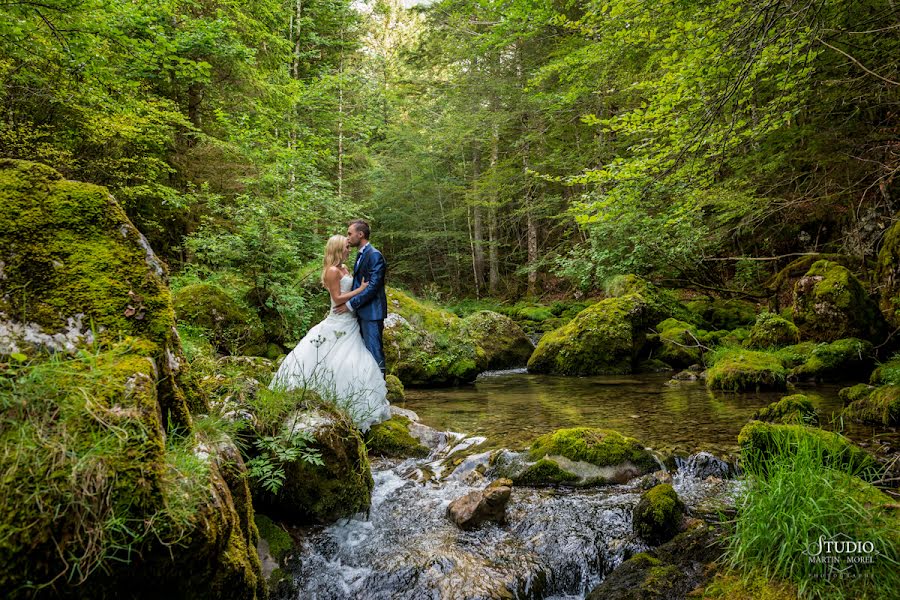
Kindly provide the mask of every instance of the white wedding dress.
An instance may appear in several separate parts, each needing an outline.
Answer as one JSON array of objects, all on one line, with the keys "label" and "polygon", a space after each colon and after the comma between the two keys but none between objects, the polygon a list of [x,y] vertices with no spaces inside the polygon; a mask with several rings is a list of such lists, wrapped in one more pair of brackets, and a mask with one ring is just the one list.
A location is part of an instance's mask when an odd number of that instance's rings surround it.
[{"label": "white wedding dress", "polygon": [[[313,327],[284,360],[278,369],[269,387],[287,389],[305,388],[316,391],[325,399],[332,401],[349,414],[359,429],[365,432],[373,425],[391,417],[385,381],[376,361],[364,345],[357,319],[352,310],[340,315],[334,312],[335,304],[332,299],[329,315],[322,321]],[[352,285],[352,276],[347,274],[340,281],[340,294],[348,293]]]}]

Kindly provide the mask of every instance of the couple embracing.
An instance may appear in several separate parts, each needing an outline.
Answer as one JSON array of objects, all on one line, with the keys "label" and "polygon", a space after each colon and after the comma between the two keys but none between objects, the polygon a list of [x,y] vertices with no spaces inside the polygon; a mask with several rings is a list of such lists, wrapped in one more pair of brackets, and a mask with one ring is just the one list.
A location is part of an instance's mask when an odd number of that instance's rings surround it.
[{"label": "couple embracing", "polygon": [[[335,235],[327,241],[321,280],[331,296],[331,310],[325,319],[313,327],[283,361],[273,379],[270,388],[292,389],[301,388],[312,390],[344,409],[362,431],[367,431],[373,424],[389,419],[390,413],[384,376],[385,366],[382,337],[387,308],[385,289],[386,262],[382,254],[369,243],[370,227],[365,221],[357,220],[349,223],[347,236]],[[352,275],[345,265],[351,246],[359,249]]]}]

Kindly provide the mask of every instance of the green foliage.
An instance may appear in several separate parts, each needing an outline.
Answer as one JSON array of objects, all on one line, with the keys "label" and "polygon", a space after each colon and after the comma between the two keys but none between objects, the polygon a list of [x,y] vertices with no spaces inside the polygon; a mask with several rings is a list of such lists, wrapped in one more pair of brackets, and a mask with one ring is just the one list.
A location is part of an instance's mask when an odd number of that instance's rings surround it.
[{"label": "green foliage", "polygon": [[255,479],[262,488],[272,493],[277,493],[284,483],[286,478],[285,465],[300,460],[310,464],[320,466],[324,465],[319,452],[309,446],[316,441],[311,432],[301,431],[295,431],[284,435],[262,436],[254,440],[257,454],[247,462],[249,476]]},{"label": "green foliage", "polygon": [[[734,568],[747,571],[756,570],[767,579],[783,580],[797,587],[800,597],[833,598],[860,597],[889,598],[900,584],[898,524],[896,515],[885,505],[890,503],[889,497],[858,478],[859,466],[834,462],[832,443],[821,436],[783,437],[767,449],[765,455],[752,460],[744,454],[748,486],[739,503],[737,519],[729,541],[728,562]],[[845,562],[839,566],[848,576],[838,577],[833,565],[809,560],[820,539],[870,541],[875,549],[872,564]]]}]

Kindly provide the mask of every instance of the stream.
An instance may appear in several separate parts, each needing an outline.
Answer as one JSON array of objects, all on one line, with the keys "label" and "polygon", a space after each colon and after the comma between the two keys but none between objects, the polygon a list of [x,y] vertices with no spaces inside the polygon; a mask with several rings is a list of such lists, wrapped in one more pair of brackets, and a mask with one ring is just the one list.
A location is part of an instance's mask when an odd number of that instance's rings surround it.
[{"label": "stream", "polygon": [[[420,422],[435,429],[432,452],[428,458],[372,462],[375,485],[369,514],[306,530],[293,573],[300,600],[389,600],[410,599],[457,600],[487,598],[580,600],[623,560],[648,548],[632,532],[632,510],[646,486],[640,477],[624,484],[588,489],[513,488],[504,525],[488,524],[474,531],[461,531],[445,517],[449,502],[471,491],[484,488],[496,475],[494,466],[524,450],[533,438],[561,427],[584,426],[615,429],[676,457],[671,483],[693,516],[712,518],[732,506],[742,481],[723,477],[730,464],[703,451],[726,457],[736,456],[738,432],[755,411],[786,394],[712,394],[699,382],[668,385],[666,375],[571,378],[528,375],[523,370],[483,374],[473,386],[407,391],[407,401],[399,407],[417,412]],[[825,428],[841,425],[830,417],[841,408],[836,385],[801,390],[815,403]],[[854,425],[843,432],[851,437],[871,440],[873,429]]]}]

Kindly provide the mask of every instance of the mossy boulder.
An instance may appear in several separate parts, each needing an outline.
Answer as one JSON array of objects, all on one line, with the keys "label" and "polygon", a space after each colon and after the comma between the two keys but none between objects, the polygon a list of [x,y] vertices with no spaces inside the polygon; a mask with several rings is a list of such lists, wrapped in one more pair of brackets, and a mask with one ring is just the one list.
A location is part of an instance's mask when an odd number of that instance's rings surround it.
[{"label": "mossy boulder", "polygon": [[751,329],[749,337],[746,343],[748,348],[765,349],[796,344],[800,342],[800,336],[798,328],[791,322],[773,313],[761,313],[757,318],[755,323]]},{"label": "mossy boulder", "polygon": [[430,453],[430,449],[410,434],[409,428],[411,423],[410,419],[404,416],[396,415],[383,422],[373,425],[366,434],[365,439],[368,452],[371,456],[380,456],[401,458],[412,457],[425,457]]},{"label": "mossy boulder", "polygon": [[880,294],[880,307],[892,327],[900,327],[900,221],[897,221],[887,230],[882,238],[875,275],[876,280]]},{"label": "mossy boulder", "polygon": [[685,511],[685,506],[673,488],[670,484],[659,484],[642,494],[639,502],[633,510],[633,529],[635,533],[652,545],[658,545],[670,540],[678,533]]},{"label": "mossy boulder", "polygon": [[472,382],[487,362],[486,355],[468,336],[463,326],[463,320],[451,313],[427,305],[396,289],[388,288],[387,293],[389,315],[385,321],[384,340],[387,372],[397,377],[407,386],[447,385]]},{"label": "mossy boulder", "polygon": [[854,402],[868,397],[868,396],[875,388],[874,386],[865,384],[857,384],[852,386],[846,387],[839,390],[839,396],[845,406],[846,406]]},{"label": "mossy boulder", "polygon": [[316,464],[300,459],[284,464],[286,479],[275,494],[257,484],[253,488],[255,502],[264,512],[285,522],[297,524],[326,523],[367,510],[371,501],[371,492],[374,486],[364,441],[357,429],[338,415],[320,408],[291,414],[282,427],[287,434],[302,434],[313,438],[311,448],[319,452],[322,464]]},{"label": "mossy boulder", "polygon": [[711,571],[711,565],[724,553],[723,534],[721,529],[696,520],[688,528],[669,541],[648,551],[636,554],[623,562],[586,596],[586,600],[664,600],[691,597],[691,591],[704,584]]},{"label": "mossy boulder", "polygon": [[807,273],[795,284],[792,309],[793,319],[804,338],[828,342],[844,338],[855,337],[879,343],[887,335],[887,324],[877,305],[870,297],[858,279],[846,268],[836,263],[822,260],[814,263]]},{"label": "mossy boulder", "polygon": [[655,358],[679,369],[701,362],[702,353],[700,348],[701,342],[697,328],[689,323],[671,318],[663,321],[656,325],[655,330],[657,331],[656,340],[659,346],[653,354]]},{"label": "mossy boulder", "polygon": [[166,283],[166,268],[105,187],[65,180],[58,172],[41,164],[0,158],[0,263],[4,290],[27,290],[27,293],[0,294],[0,329],[6,331],[0,353],[28,350],[18,346],[20,342],[66,351],[93,339],[96,332],[101,341],[113,341],[127,335],[142,338],[152,344],[146,354],[154,361],[164,422],[185,429],[190,427],[189,407],[181,379],[183,358],[176,328],[171,295]]},{"label": "mossy boulder", "polygon": [[810,424],[814,425],[818,423],[818,416],[814,406],[807,396],[800,394],[795,394],[784,397],[780,400],[756,411],[751,419],[767,422],[782,423],[789,424],[793,423]]},{"label": "mossy boulder", "polygon": [[879,469],[877,461],[869,454],[840,434],[799,424],[772,424],[759,421],[750,421],[739,433],[738,440],[741,450],[741,460],[745,468],[758,472],[765,472],[765,465],[773,455],[794,452],[800,443],[814,444],[820,451],[825,464],[845,467],[867,479],[877,476]]},{"label": "mossy boulder", "polygon": [[836,381],[865,377],[872,369],[875,359],[874,347],[870,342],[856,338],[839,339],[831,343],[821,343],[814,346],[805,361],[793,367],[789,373],[789,379],[794,380]]},{"label": "mossy boulder", "polygon": [[707,371],[706,382],[708,389],[736,392],[773,389],[782,390],[786,389],[787,373],[778,358],[772,354],[763,352],[740,349],[729,349],[718,354],[714,364]]},{"label": "mossy boulder", "polygon": [[876,388],[867,394],[860,394],[844,409],[843,414],[848,418],[854,421],[890,426],[900,425],[900,385],[888,385]]},{"label": "mossy boulder", "polygon": [[528,363],[530,372],[569,375],[625,374],[633,372],[646,343],[646,334],[651,326],[671,317],[690,323],[695,317],[666,292],[635,276],[618,278],[611,291],[617,295],[599,302],[585,309],[567,324],[543,336]]},{"label": "mossy boulder", "polygon": [[403,384],[397,376],[390,374],[385,377],[385,379],[387,390],[387,400],[391,403],[397,403],[405,400],[405,389]]},{"label": "mossy boulder", "polygon": [[495,370],[525,366],[534,350],[534,346],[521,327],[508,317],[495,312],[487,311],[479,311],[463,319],[462,326],[464,332],[475,345],[483,350],[484,354],[483,363],[479,365],[482,370]]},{"label": "mossy boulder", "polygon": [[528,450],[528,458],[534,462],[511,478],[518,485],[546,485],[565,484],[581,486],[599,485],[624,482],[630,479],[656,470],[660,465],[653,455],[635,439],[626,437],[613,430],[589,428],[559,429],[558,431],[538,437]]},{"label": "mossy boulder", "polygon": [[208,332],[208,339],[220,353],[231,355],[262,355],[267,352],[262,323],[254,311],[241,306],[222,289],[212,284],[200,283],[186,286],[177,291],[174,296],[174,306],[177,319]]},{"label": "mossy boulder", "polygon": [[256,549],[257,537],[244,464],[234,444],[221,432],[173,434],[166,440],[155,385],[155,365],[127,340],[104,352],[29,366],[16,386],[8,388],[9,380],[0,377],[0,386],[9,399],[0,418],[16,426],[0,429],[0,505],[5,533],[0,542],[0,586],[10,598],[32,597],[35,585],[49,585],[45,595],[79,598],[116,597],[155,598],[231,597],[252,599],[264,597]]},{"label": "mossy boulder", "polygon": [[869,380],[872,385],[900,385],[900,356],[894,356],[892,359],[879,365],[872,373]]},{"label": "mossy boulder", "polygon": [[747,328],[755,322],[757,314],[757,309],[755,305],[747,301],[734,299],[727,300],[719,299],[697,299],[685,303],[686,307],[703,319],[703,321],[716,330],[732,330],[740,328]]}]

